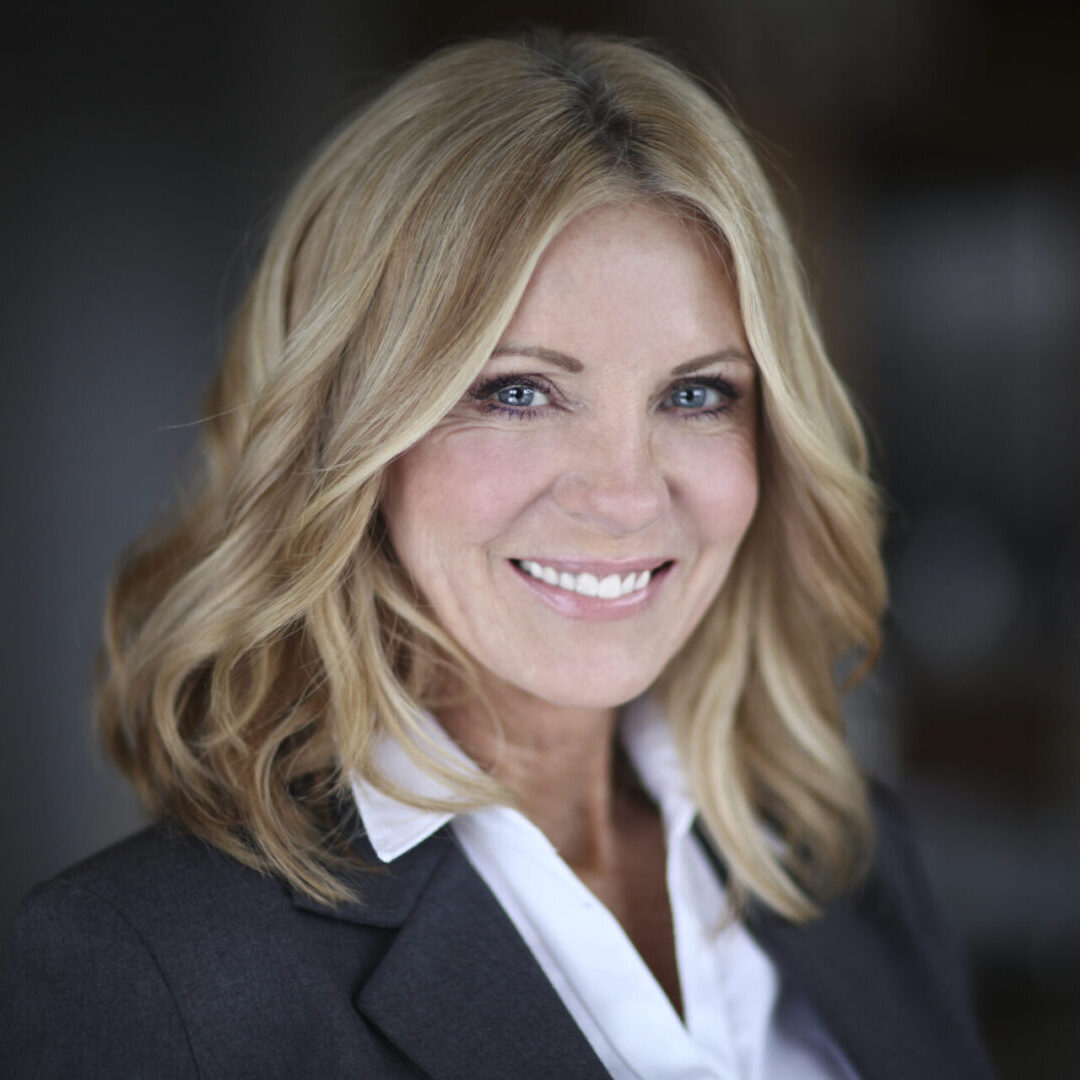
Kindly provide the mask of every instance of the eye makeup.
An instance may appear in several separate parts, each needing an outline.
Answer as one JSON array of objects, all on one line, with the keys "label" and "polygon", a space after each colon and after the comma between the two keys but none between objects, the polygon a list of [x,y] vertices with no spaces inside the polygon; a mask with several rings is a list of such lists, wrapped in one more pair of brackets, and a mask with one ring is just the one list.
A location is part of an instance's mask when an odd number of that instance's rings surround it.
[{"label": "eye makeup", "polygon": [[[515,419],[532,419],[544,414],[553,407],[551,399],[558,397],[557,390],[546,380],[533,375],[504,374],[480,380],[469,389],[468,396],[485,412]],[[532,396],[539,394],[548,398],[550,402],[541,406],[534,406],[529,403],[513,404],[506,401],[500,401],[497,395],[509,389],[531,391]]]},{"label": "eye makeup", "polygon": [[[548,379],[534,374],[507,373],[479,379],[467,392],[467,396],[482,412],[514,419],[536,419],[562,407],[560,394]],[[693,375],[680,378],[670,383],[656,400],[661,411],[688,420],[705,420],[717,418],[731,411],[743,398],[745,392],[733,382],[719,375]],[[673,400],[679,392],[698,389],[706,391],[706,401],[698,405],[685,406],[674,404]],[[508,400],[504,394],[509,391],[517,392],[518,401]],[[541,404],[532,404],[537,395],[545,399]]]},{"label": "eye makeup", "polygon": [[716,396],[716,403],[710,407],[698,406],[683,407],[667,403],[666,411],[681,413],[685,419],[712,419],[731,411],[742,399],[743,393],[735,384],[719,375],[686,376],[676,381],[667,389],[664,401],[668,403],[681,391],[701,388],[713,391]]}]

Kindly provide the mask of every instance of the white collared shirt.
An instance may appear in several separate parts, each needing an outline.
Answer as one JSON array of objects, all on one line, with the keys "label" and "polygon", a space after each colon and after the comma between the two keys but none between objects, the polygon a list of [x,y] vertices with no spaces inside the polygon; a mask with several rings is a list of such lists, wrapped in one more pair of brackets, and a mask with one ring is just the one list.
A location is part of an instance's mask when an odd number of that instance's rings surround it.
[{"label": "white collared shirt", "polygon": [[[618,1080],[855,1080],[856,1074],[806,1002],[782,982],[774,964],[738,920],[726,920],[726,893],[692,829],[696,812],[667,722],[654,702],[645,697],[625,708],[619,729],[630,761],[660,810],[666,841],[666,874],[685,1022],[679,1015],[615,917],[578,878],[538,828],[517,811],[502,805],[456,814],[425,811],[400,802],[354,780],[353,792],[365,830],[377,856],[387,864],[422,842],[449,821],[468,859],[494,894],[606,1069]],[[430,798],[453,798],[447,786],[421,769],[389,738],[377,749],[376,766],[399,787]],[[431,718],[432,733],[444,745],[447,758],[464,768],[475,768]]]}]

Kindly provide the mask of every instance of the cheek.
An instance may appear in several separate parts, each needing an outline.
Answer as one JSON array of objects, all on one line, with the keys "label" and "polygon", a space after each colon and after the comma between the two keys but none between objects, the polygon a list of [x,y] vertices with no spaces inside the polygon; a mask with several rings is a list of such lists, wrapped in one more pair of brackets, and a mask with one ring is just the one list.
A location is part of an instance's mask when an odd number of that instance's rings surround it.
[{"label": "cheek", "polygon": [[759,488],[756,460],[752,454],[739,456],[737,460],[731,463],[718,487],[716,512],[718,527],[741,537],[749,527],[757,507]]},{"label": "cheek", "polygon": [[680,463],[680,473],[683,478],[682,489],[696,529],[705,542],[737,543],[748,528],[756,510],[758,498],[758,472],[753,440],[742,433],[719,437],[715,443],[685,449]]},{"label": "cheek", "polygon": [[408,570],[419,577],[423,563],[445,562],[460,546],[479,545],[499,539],[545,485],[538,466],[544,457],[523,439],[510,437],[505,432],[460,430],[429,435],[398,459],[389,470],[383,507],[393,545]]}]

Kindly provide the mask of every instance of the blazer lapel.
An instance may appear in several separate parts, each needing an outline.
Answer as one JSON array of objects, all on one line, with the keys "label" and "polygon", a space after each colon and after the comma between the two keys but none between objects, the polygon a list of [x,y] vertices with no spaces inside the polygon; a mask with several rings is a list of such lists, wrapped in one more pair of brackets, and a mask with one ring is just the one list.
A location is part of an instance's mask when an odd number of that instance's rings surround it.
[{"label": "blazer lapel", "polygon": [[[862,1080],[986,1080],[992,1073],[966,1014],[958,986],[948,983],[949,958],[934,951],[943,942],[932,925],[908,903],[910,867],[903,870],[886,822],[879,821],[877,857],[872,874],[861,887],[829,904],[820,918],[797,926],[759,904],[752,904],[745,918],[746,927],[775,962],[784,980],[799,988]],[[722,880],[726,881],[726,868],[698,824],[699,837]]]},{"label": "blazer lapel", "polygon": [[[333,917],[370,925],[400,928],[381,961],[353,998],[356,1009],[434,1080],[545,1080],[560,1075],[582,1080],[607,1080],[608,1074],[500,905],[461,851],[448,826],[381,871],[365,874],[359,883],[364,902],[332,910],[294,894],[296,905]],[[366,842],[360,840],[360,856],[370,866],[378,860],[365,857]]]},{"label": "blazer lapel", "polygon": [[789,981],[798,986],[863,1080],[903,1080],[957,1076],[944,1059],[950,1055],[927,1031],[926,1022],[934,1023],[934,1006],[918,995],[918,979],[912,980],[914,957],[905,950],[902,938],[892,936],[875,920],[867,919],[867,907],[872,905],[872,889],[853,900],[846,898],[832,905],[821,918],[807,925],[795,925],[760,907],[747,918],[747,926]]}]

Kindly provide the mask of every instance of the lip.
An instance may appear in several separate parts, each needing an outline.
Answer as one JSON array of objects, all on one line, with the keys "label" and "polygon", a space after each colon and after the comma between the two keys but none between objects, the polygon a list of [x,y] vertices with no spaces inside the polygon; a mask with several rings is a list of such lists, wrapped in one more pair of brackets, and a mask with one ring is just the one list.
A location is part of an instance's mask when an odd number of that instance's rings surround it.
[{"label": "lip", "polygon": [[517,579],[539,599],[563,616],[584,621],[608,621],[630,617],[639,613],[648,607],[665,584],[675,564],[672,560],[634,560],[599,562],[568,560],[536,561],[561,571],[577,573],[592,573],[599,577],[614,573],[649,570],[661,565],[662,569],[652,575],[645,588],[617,598],[607,599],[585,596],[547,583],[530,575],[512,560],[507,560],[507,564]]},{"label": "lip", "polygon": [[518,564],[527,561],[532,561],[559,571],[577,574],[582,573],[591,573],[600,578],[614,574],[623,576],[631,572],[652,571],[664,564],[674,562],[669,556],[663,556],[599,561],[594,560],[549,558],[527,555],[511,560]]}]

